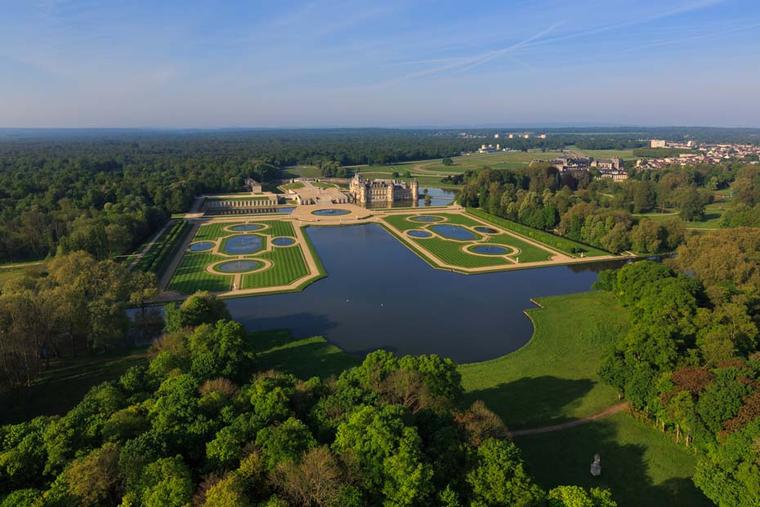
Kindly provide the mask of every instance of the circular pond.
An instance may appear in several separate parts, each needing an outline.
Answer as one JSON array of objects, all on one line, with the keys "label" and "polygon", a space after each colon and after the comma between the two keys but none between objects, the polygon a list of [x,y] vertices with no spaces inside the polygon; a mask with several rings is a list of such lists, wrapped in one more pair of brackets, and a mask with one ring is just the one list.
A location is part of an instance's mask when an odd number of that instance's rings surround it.
[{"label": "circular pond", "polygon": [[460,240],[464,241],[477,239],[478,237],[474,232],[460,225],[440,224],[442,225],[434,225],[430,226],[430,229],[441,236],[447,239]]},{"label": "circular pond", "polygon": [[227,261],[214,265],[214,270],[224,273],[239,273],[252,271],[260,268],[263,264],[259,261],[243,259],[244,260],[237,260]]},{"label": "circular pond", "polygon": [[479,254],[484,255],[505,255],[511,252],[511,249],[504,246],[499,245],[485,244],[476,245],[469,248],[468,251]]},{"label": "circular pond", "polygon": [[188,249],[192,252],[201,252],[210,250],[214,247],[214,243],[210,241],[204,241],[191,244]]},{"label": "circular pond", "polygon": [[474,229],[478,232],[485,234],[496,234],[499,232],[495,229],[490,227],[484,226],[475,226]]},{"label": "circular pond", "polygon": [[444,217],[437,216],[433,215],[418,215],[407,218],[412,222],[425,223],[431,223],[444,221]]},{"label": "circular pond", "polygon": [[289,237],[276,237],[271,240],[272,244],[276,246],[291,246],[295,244],[295,238]]},{"label": "circular pond", "polygon": [[236,232],[246,232],[257,231],[265,228],[265,225],[261,224],[240,224],[238,225],[231,226],[228,230]]},{"label": "circular pond", "polygon": [[321,209],[313,211],[312,214],[318,216],[338,216],[350,214],[350,210],[345,209],[327,208],[325,209]]},{"label": "circular pond", "polygon": [[264,241],[262,237],[255,235],[240,235],[228,237],[224,240],[221,248],[222,252],[231,255],[238,255],[254,253],[262,249],[264,245]]},{"label": "circular pond", "polygon": [[414,230],[410,230],[406,231],[406,234],[411,237],[416,238],[428,238],[432,237],[432,235],[429,231],[417,229],[412,229]]}]

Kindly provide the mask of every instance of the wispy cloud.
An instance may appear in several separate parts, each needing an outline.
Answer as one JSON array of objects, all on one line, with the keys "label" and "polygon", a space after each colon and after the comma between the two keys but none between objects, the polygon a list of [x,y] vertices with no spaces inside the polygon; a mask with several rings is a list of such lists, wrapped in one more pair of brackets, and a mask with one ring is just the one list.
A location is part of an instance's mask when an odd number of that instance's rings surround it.
[{"label": "wispy cloud", "polygon": [[387,86],[410,80],[433,76],[449,72],[468,70],[516,51],[543,37],[564,23],[558,22],[517,43],[495,50],[485,52],[469,57],[456,58],[442,65],[407,74],[403,76],[377,84],[376,86]]}]

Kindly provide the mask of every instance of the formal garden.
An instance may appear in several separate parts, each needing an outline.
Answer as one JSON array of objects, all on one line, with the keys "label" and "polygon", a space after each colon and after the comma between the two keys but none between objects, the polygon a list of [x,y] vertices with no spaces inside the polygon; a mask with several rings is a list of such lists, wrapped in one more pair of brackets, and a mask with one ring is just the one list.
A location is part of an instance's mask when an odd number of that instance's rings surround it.
[{"label": "formal garden", "polygon": [[293,224],[288,221],[261,221],[257,222],[217,222],[200,225],[171,278],[168,289],[187,294],[200,290],[218,292],[265,289],[278,287],[288,289],[293,284],[319,270],[318,264],[314,263],[315,270],[310,269],[309,260],[314,258],[307,239],[299,239]]},{"label": "formal garden", "polygon": [[448,267],[460,268],[464,270],[499,269],[514,267],[521,263],[548,262],[555,256],[556,252],[519,237],[496,224],[486,223],[462,213],[438,213],[434,214],[387,214],[380,219],[403,241],[431,255]]}]

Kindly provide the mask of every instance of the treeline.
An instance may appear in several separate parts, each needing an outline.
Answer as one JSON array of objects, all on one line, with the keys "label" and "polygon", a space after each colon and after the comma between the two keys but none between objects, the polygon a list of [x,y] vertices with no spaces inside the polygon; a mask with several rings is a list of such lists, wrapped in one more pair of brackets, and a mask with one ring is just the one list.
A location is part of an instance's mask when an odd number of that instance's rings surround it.
[{"label": "treeline", "polygon": [[98,261],[84,251],[58,256],[48,263],[44,275],[28,276],[4,284],[0,290],[0,392],[27,387],[36,380],[52,359],[80,354],[106,351],[128,344],[129,321],[124,309],[130,304],[139,306],[157,293],[154,275],[145,273],[130,273],[126,266],[109,260]]},{"label": "treeline", "polygon": [[[459,200],[464,206],[479,207],[491,213],[535,228],[554,232],[567,238],[615,253],[632,249],[641,253],[654,253],[671,251],[683,240],[684,226],[680,220],[655,221],[635,218],[621,204],[626,198],[624,194],[619,199],[611,198],[604,183],[592,182],[587,172],[576,176],[571,173],[561,173],[552,167],[536,166],[521,171],[484,169],[466,174],[466,184],[459,195]],[[652,191],[652,206],[656,202]]]},{"label": "treeline", "polygon": [[633,322],[629,332],[619,340],[605,361],[599,374],[605,381],[619,390],[636,410],[652,420],[664,431],[672,432],[676,440],[696,449],[700,455],[693,482],[712,500],[722,506],[748,506],[760,504],[760,464],[758,460],[757,443],[760,439],[760,359],[758,331],[760,324],[760,229],[740,228],[691,236],[668,266],[646,261],[631,264],[619,270],[600,274],[597,287],[614,292],[623,304],[632,310]]},{"label": "treeline", "polygon": [[547,492],[535,483],[501,420],[478,401],[466,410],[457,409],[463,388],[454,362],[434,356],[400,357],[384,351],[371,352],[360,366],[344,371],[336,380],[300,379],[285,373],[257,370],[251,340],[241,325],[230,320],[223,303],[205,295],[199,295],[168,311],[166,334],[152,347],[149,365],[130,368],[120,379],[94,387],[75,408],[62,417],[43,417],[0,428],[0,506],[133,505],[163,507],[194,505],[215,506],[362,506],[366,505],[511,506],[575,506],[614,507],[609,491],[562,485]]}]

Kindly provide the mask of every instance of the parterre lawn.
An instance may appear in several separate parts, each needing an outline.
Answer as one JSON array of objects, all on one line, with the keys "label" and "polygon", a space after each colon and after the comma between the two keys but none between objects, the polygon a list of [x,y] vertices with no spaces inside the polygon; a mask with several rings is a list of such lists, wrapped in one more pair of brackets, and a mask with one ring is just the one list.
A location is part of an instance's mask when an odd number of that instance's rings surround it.
[{"label": "parterre lawn", "polygon": [[270,268],[250,274],[243,274],[241,284],[243,289],[277,286],[283,285],[287,285],[309,274],[309,271],[303,254],[299,245],[284,247],[273,247],[272,251],[263,253],[253,258],[258,258],[272,260],[273,264]]},{"label": "parterre lawn", "polygon": [[230,290],[233,278],[232,276],[218,275],[207,272],[206,267],[213,263],[229,259],[229,257],[225,257],[206,252],[191,253],[186,251],[172,278],[168,288],[187,294],[191,294],[199,290],[217,292],[221,292]]},{"label": "parterre lawn", "polygon": [[514,264],[497,255],[492,257],[486,256],[474,255],[463,251],[462,248],[469,243],[448,240],[436,237],[432,237],[425,239],[419,239],[409,238],[413,243],[430,252],[443,262],[447,264],[468,268],[506,266],[510,266]]}]

